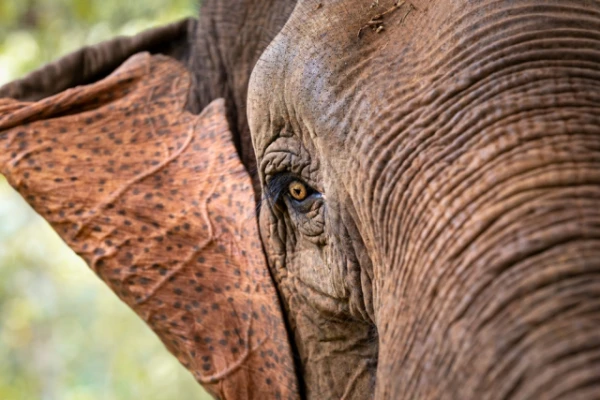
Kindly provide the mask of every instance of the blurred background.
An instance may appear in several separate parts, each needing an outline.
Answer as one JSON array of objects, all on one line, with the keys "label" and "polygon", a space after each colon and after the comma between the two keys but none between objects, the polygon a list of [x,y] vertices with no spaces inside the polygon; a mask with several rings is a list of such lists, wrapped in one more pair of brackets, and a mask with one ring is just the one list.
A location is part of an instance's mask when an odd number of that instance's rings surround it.
[{"label": "blurred background", "polygon": [[[162,400],[210,399],[192,377],[166,350],[150,329],[107,288],[5,181],[0,174],[0,400],[129,400],[133,399]],[[197,0],[152,0],[136,1],[108,0],[0,0],[0,85],[84,45],[98,42],[120,34],[134,34],[144,29],[198,13]]]}]

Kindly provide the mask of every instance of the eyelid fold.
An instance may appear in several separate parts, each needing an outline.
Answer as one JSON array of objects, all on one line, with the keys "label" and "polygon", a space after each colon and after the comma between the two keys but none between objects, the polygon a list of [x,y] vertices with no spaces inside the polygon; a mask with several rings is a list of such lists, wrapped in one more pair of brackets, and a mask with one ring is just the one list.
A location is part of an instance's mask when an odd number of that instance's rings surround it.
[{"label": "eyelid fold", "polygon": [[[287,136],[278,138],[268,145],[264,152],[259,164],[260,172],[264,180],[264,190],[263,199],[268,202],[271,208],[276,208],[278,202],[281,203],[282,195],[285,195],[286,200],[293,201],[288,206],[294,206],[313,198],[315,193],[320,195],[320,190],[316,189],[319,185],[318,174],[318,165],[312,161],[308,153],[295,137],[289,137]],[[306,189],[306,194],[303,200],[295,199],[289,192],[289,185],[295,181],[301,183]]]}]

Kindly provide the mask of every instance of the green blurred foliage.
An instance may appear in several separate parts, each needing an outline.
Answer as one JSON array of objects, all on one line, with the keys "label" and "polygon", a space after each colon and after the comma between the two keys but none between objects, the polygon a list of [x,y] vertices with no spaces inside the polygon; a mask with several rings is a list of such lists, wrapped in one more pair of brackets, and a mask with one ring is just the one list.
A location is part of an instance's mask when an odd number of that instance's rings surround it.
[{"label": "green blurred foliage", "polygon": [[75,50],[83,45],[96,43],[121,34],[130,35],[150,27],[173,21],[186,16],[195,15],[199,4],[198,0],[146,0],[142,1],[104,0],[0,0],[0,84],[7,82],[22,74],[56,58]]},{"label": "green blurred foliage", "polygon": [[[62,241],[42,218],[38,216],[0,175],[0,400],[122,400],[209,399],[191,375],[168,352],[146,325],[114,295]],[[147,0],[143,1],[95,0],[0,0],[0,84],[13,79],[47,62],[87,44],[91,44],[121,34],[133,34],[143,29],[195,14],[196,0]]]}]

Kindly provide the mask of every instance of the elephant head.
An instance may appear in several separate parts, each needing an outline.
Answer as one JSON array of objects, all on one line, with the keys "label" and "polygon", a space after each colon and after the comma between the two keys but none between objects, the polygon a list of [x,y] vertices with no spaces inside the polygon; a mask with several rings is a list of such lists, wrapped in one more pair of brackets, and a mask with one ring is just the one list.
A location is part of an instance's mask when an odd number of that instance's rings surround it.
[{"label": "elephant head", "polygon": [[[582,0],[373,1],[345,0],[269,1],[206,1],[199,20],[184,61],[193,77],[186,107],[193,111],[204,110],[199,119],[215,114],[227,116],[237,152],[230,146],[230,157],[241,156],[249,183],[252,178],[259,210],[249,218],[259,229],[233,228],[241,213],[232,213],[224,228],[240,245],[260,238],[261,245],[247,245],[266,254],[268,275],[259,254],[215,248],[223,271],[232,258],[242,274],[261,276],[260,287],[268,295],[255,298],[256,304],[270,304],[268,321],[246,317],[262,328],[261,339],[278,332],[274,347],[279,365],[250,358],[247,371],[258,365],[278,394],[312,399],[389,398],[591,398],[600,395],[600,9],[598,2]],[[3,140],[15,154],[0,162],[12,167],[20,162],[18,129]],[[229,393],[256,398],[267,386],[254,390],[252,375]],[[221,199],[237,192],[233,176],[220,169]],[[31,191],[32,172],[11,181],[26,195]],[[187,135],[173,134],[170,155],[186,148]],[[194,200],[187,196],[170,198],[173,207],[188,207]],[[248,354],[260,353],[265,339],[252,341]],[[220,165],[207,151],[193,160],[208,160],[207,166]],[[162,228],[170,216],[157,213],[152,221]],[[217,113],[211,101],[225,97],[225,105]],[[195,171],[201,179],[215,178],[203,168]],[[165,178],[184,176],[176,170],[166,170]],[[273,295],[276,291],[283,307],[280,315]],[[250,199],[238,206],[246,216]],[[195,326],[192,321],[183,321],[181,328]],[[131,212],[144,207],[131,202]],[[69,205],[51,208],[52,215]],[[295,371],[296,380],[282,374]],[[182,185],[194,189],[195,180]],[[200,199],[214,198],[203,191]],[[219,141],[209,133],[204,139]]]}]

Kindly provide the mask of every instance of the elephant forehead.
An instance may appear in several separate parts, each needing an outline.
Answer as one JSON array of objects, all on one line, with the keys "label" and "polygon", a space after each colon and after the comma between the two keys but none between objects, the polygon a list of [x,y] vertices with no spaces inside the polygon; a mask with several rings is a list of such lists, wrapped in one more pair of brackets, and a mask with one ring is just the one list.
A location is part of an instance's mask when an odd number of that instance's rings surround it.
[{"label": "elephant forehead", "polygon": [[253,72],[249,93],[249,117],[254,137],[256,151],[259,158],[267,145],[287,127],[296,124],[313,136],[338,135],[341,140],[360,123],[354,118],[358,115],[367,115],[386,104],[389,97],[386,90],[390,85],[401,86],[409,80],[414,80],[414,68],[390,70],[390,66],[403,61],[411,48],[412,36],[407,34],[408,17],[415,7],[410,3],[382,0],[375,2],[339,0],[325,3],[311,0],[299,2],[287,23],[262,56]]}]

